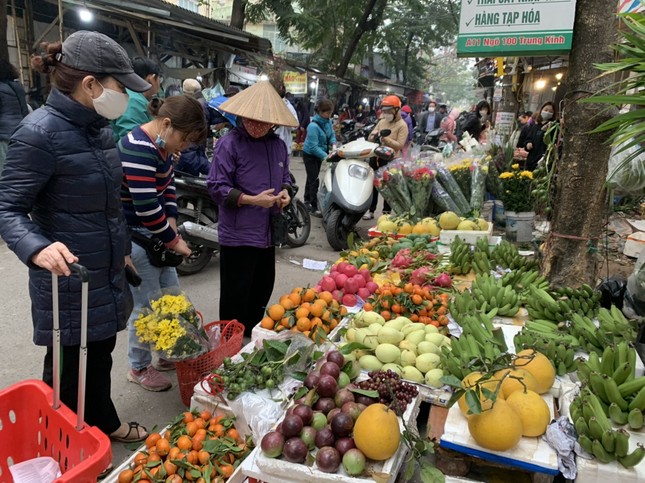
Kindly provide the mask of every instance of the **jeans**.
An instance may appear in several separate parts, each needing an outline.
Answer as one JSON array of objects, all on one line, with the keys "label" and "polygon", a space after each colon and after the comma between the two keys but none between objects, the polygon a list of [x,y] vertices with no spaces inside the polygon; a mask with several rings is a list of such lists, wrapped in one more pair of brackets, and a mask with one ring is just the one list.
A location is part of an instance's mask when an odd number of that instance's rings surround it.
[{"label": "jeans", "polygon": [[303,160],[305,167],[307,176],[305,185],[304,198],[305,203],[311,206],[312,211],[314,211],[318,208],[317,195],[319,182],[318,178],[322,164],[322,160],[312,155],[303,152]]},{"label": "jeans", "polygon": [[[373,191],[371,204],[369,210],[373,214],[376,210],[378,202],[378,190],[375,188],[373,188]],[[389,205],[385,199],[384,198],[383,205],[383,213],[388,213],[392,210],[391,209]]]},{"label": "jeans", "polygon": [[142,283],[137,287],[130,287],[134,302],[134,307],[128,322],[129,339],[128,344],[128,358],[131,369],[142,370],[149,366],[152,360],[152,355],[149,347],[141,343],[136,335],[134,324],[142,308],[149,305],[150,298],[158,295],[161,289],[171,287],[179,287],[179,282],[175,267],[156,267],[150,264],[148,257],[144,248],[133,242],[131,255],[134,266],[142,279]]}]

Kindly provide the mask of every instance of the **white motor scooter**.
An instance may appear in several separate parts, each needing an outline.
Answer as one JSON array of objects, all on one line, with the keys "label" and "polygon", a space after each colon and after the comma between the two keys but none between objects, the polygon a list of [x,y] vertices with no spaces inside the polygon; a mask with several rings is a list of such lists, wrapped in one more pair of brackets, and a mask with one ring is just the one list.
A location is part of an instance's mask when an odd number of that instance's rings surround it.
[{"label": "white motor scooter", "polygon": [[[323,175],[318,194],[318,205],[321,209],[328,242],[334,250],[343,250],[348,248],[348,238],[358,222],[367,211],[371,203],[374,183],[374,172],[369,163],[369,158],[376,157],[385,161],[390,161],[394,156],[394,149],[385,146],[381,146],[379,142],[369,142],[363,139],[358,139],[342,146],[328,155],[326,160],[329,164]],[[380,133],[380,137],[386,136],[390,134],[389,130],[385,130]]]}]

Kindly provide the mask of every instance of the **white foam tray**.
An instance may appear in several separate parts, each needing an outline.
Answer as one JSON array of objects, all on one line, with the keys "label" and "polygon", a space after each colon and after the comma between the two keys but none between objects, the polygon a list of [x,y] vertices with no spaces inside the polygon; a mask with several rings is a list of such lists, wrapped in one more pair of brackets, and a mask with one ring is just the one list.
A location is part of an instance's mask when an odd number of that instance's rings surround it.
[{"label": "white foam tray", "polygon": [[[629,469],[624,468],[621,464],[615,461],[608,464],[603,464],[594,459],[589,460],[577,457],[578,474],[575,481],[579,483],[604,483],[608,482],[625,483],[635,483],[645,481],[645,461],[634,467]],[[630,431],[629,446],[629,452],[633,451],[636,447],[637,443],[645,444],[645,432],[640,432]]]},{"label": "white foam tray", "polygon": [[[461,412],[460,407],[456,404],[450,408],[445,425],[444,433],[440,440],[440,446],[474,455],[484,459],[498,462],[511,466],[533,471],[557,474],[558,470],[557,453],[541,438],[522,437],[519,443],[512,449],[504,452],[488,450],[478,445],[469,433],[467,419]],[[552,395],[548,393],[541,396],[547,402],[552,420],[554,416],[553,406],[554,400]]]}]

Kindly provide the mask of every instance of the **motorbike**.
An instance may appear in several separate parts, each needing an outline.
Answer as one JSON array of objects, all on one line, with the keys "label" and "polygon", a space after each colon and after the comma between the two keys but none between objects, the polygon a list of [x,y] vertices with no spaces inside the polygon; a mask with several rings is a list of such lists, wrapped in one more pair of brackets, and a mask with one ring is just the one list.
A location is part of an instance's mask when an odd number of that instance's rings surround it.
[{"label": "motorbike", "polygon": [[190,175],[186,173],[176,172],[175,184],[177,196],[178,216],[177,224],[179,233],[186,242],[191,250],[191,255],[184,258],[183,262],[177,267],[177,272],[182,275],[190,275],[201,271],[209,262],[214,254],[219,251],[219,242],[217,230],[218,212],[218,207],[209,194],[205,178]]},{"label": "motorbike", "polygon": [[438,128],[430,131],[424,135],[421,133],[420,139],[420,143],[419,141],[421,151],[432,151],[441,152],[443,148],[446,144],[446,142],[439,139],[443,136],[445,132],[443,128]]},{"label": "motorbike", "polygon": [[[178,273],[182,275],[190,275],[201,271],[209,262],[214,254],[219,253],[219,243],[217,227],[218,215],[218,208],[207,189],[206,179],[184,173],[176,172],[175,183],[177,193],[178,217],[177,223],[178,231],[191,249],[191,254],[177,268]],[[282,213],[288,224],[287,245],[292,248],[303,246],[306,242],[310,234],[311,224],[309,213],[304,203],[300,199],[295,197],[299,189],[295,182],[295,178],[291,174],[293,194],[292,202],[283,209]]]},{"label": "motorbike", "polygon": [[374,180],[374,172],[369,163],[369,158],[375,156],[384,161],[390,161],[394,156],[394,150],[388,147],[380,145],[380,138],[389,135],[389,130],[383,130],[379,135],[378,142],[369,142],[364,139],[358,139],[342,146],[328,155],[326,167],[318,193],[318,206],[322,209],[323,224],[329,244],[335,250],[343,250],[348,248],[348,236],[355,230],[355,226],[369,208],[371,202]]}]

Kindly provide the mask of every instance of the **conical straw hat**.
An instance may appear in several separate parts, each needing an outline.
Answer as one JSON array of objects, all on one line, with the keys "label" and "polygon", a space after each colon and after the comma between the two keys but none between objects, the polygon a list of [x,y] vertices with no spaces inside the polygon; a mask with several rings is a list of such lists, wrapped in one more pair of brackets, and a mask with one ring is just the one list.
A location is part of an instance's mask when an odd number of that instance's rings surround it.
[{"label": "conical straw hat", "polygon": [[280,96],[268,81],[261,81],[235,95],[225,102],[220,105],[218,109],[241,117],[282,126],[296,127],[300,124],[289,110]]}]

